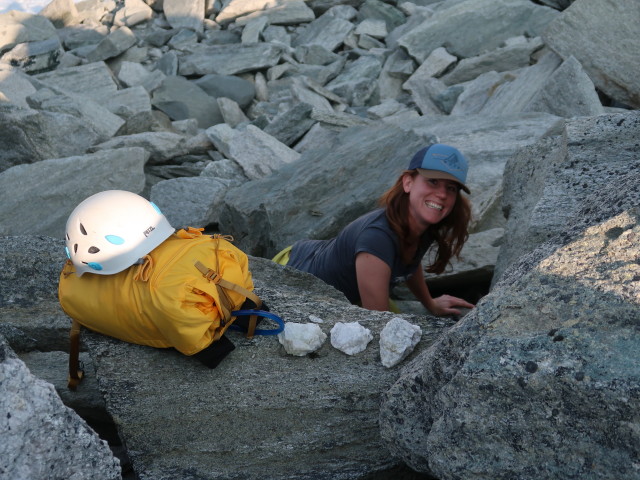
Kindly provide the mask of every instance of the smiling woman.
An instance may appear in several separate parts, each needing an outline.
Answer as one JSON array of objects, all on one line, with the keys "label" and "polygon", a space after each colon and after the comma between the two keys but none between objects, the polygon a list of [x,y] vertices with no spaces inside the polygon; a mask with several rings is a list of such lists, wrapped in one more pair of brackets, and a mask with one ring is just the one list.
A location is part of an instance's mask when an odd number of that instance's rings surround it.
[{"label": "smiling woman", "polygon": [[468,237],[468,226],[471,210],[469,200],[462,192],[470,193],[465,183],[469,163],[459,150],[447,145],[435,144],[423,148],[412,157],[407,170],[403,171],[394,184],[380,199],[381,208],[364,215],[348,225],[335,238],[328,240],[301,240],[275,257],[274,261],[313,274],[343,292],[351,302],[372,310],[392,310],[389,298],[390,288],[404,281],[419,301],[435,315],[460,314],[459,308],[473,308],[471,304],[462,299],[445,295],[433,299],[427,287],[421,266],[422,258],[431,247],[435,250],[433,263],[426,270],[435,273],[442,273],[451,258],[458,255]]}]

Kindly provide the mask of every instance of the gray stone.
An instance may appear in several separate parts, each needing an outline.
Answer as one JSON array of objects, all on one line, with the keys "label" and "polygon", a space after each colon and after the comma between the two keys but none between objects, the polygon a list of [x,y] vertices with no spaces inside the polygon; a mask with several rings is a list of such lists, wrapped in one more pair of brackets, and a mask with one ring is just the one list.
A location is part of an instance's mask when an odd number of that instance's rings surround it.
[{"label": "gray stone", "polygon": [[461,85],[454,85],[438,91],[431,97],[433,102],[439,110],[447,114],[450,114],[457,103],[460,96],[465,90],[465,87]]},{"label": "gray stone", "polygon": [[0,53],[3,53],[15,47],[16,45],[24,43],[45,41],[56,37],[56,29],[50,20],[44,16],[36,15],[16,10],[10,10],[8,13],[0,14]]},{"label": "gray stone", "polygon": [[129,88],[124,88],[117,91],[114,95],[103,100],[104,106],[110,111],[123,119],[127,119],[132,116],[142,112],[146,112],[151,110],[151,101],[147,91],[142,85]]},{"label": "gray stone", "polygon": [[[391,30],[385,39],[388,47],[394,50],[400,47],[398,40],[404,35],[420,25],[433,15],[433,10],[429,8],[419,8],[409,14],[404,23]],[[407,5],[410,3],[406,2],[401,5]]]},{"label": "gray stone", "polygon": [[[611,114],[574,119],[568,122],[563,136],[558,139],[548,140],[522,150],[510,160],[505,168],[503,207],[508,217],[505,234],[505,239],[497,262],[494,283],[498,281],[505,271],[516,259],[563,232],[567,225],[582,217],[581,209],[588,210],[591,206],[587,198],[601,185],[611,182],[615,184],[615,178],[625,172],[639,172],[640,162],[637,147],[638,130],[640,123],[637,111],[624,114]],[[637,189],[623,190],[619,185],[612,189],[620,192],[624,199],[613,201],[608,206],[613,217],[625,209],[638,204]],[[606,205],[603,200],[598,200],[598,204]]]},{"label": "gray stone", "polygon": [[150,73],[147,68],[140,64],[141,63],[125,61],[120,64],[120,68],[117,75],[118,80],[125,86],[130,87],[144,84],[145,79]]},{"label": "gray stone", "polygon": [[69,52],[65,52],[60,58],[59,65],[58,63],[58,68],[66,68],[80,65],[82,63],[82,59]]},{"label": "gray stone", "polygon": [[30,81],[28,76],[23,73],[20,69],[6,65],[0,64],[0,91],[5,97],[7,101],[19,107],[28,108],[26,97],[33,94],[36,90]]},{"label": "gray stone", "polygon": [[512,81],[503,83],[494,90],[482,107],[479,112],[489,115],[496,115],[518,113],[524,111],[527,105],[537,93],[548,83],[551,76],[562,63],[562,59],[552,52],[549,52],[534,65],[525,68],[519,71],[517,77]]},{"label": "gray stone", "polygon": [[304,64],[321,65],[327,65],[332,63],[339,59],[339,55],[331,51],[320,45],[304,45],[297,47],[294,51],[294,56],[297,61]]},{"label": "gray stone", "polygon": [[94,26],[75,24],[71,26],[57,30],[59,36],[66,49],[71,50],[98,44],[108,35],[109,31],[108,27],[101,25],[100,26],[92,25]]},{"label": "gray stone", "polygon": [[[65,405],[73,410],[92,425],[107,425],[111,423],[111,419],[107,412],[104,400],[100,392],[97,380],[94,375],[88,375],[74,392],[68,388],[68,371],[69,356],[66,351],[54,351],[42,352],[37,351],[22,352],[18,353],[18,358],[23,361],[34,376],[53,385],[57,394]],[[79,358],[86,372],[94,371],[93,361],[88,353],[81,351]],[[59,253],[62,258],[62,249]]]},{"label": "gray stone", "polygon": [[457,58],[449,53],[444,47],[439,47],[432,51],[422,64],[414,71],[412,75],[407,81],[407,85],[411,85],[413,81],[414,76],[425,78],[426,77],[439,77],[448,69],[457,63]]},{"label": "gray stone", "polygon": [[248,125],[241,130],[235,130],[225,124],[220,124],[207,129],[206,134],[217,149],[223,153],[226,157],[235,161],[241,166],[246,176],[251,179],[256,179],[268,176],[285,165],[297,161],[300,155],[275,138],[252,125]]},{"label": "gray stone", "polygon": [[73,0],[53,0],[38,12],[38,15],[48,18],[56,28],[60,28],[77,23],[78,12]]},{"label": "gray stone", "polygon": [[344,41],[348,34],[355,28],[354,24],[342,18],[326,13],[307,25],[293,40],[292,45],[295,47],[304,46],[319,45],[332,52],[336,50]]},{"label": "gray stone", "polygon": [[388,34],[385,21],[381,19],[365,19],[359,23],[356,27],[355,32],[356,35],[368,35],[374,38],[383,39]]},{"label": "gray stone", "polygon": [[[39,347],[43,351],[67,350],[69,341],[69,322],[60,308],[58,303],[57,288],[60,273],[66,258],[64,251],[64,242],[61,235],[56,238],[36,235],[2,237],[0,244],[0,311],[0,334],[6,338],[14,350],[22,352],[32,351]],[[47,311],[52,315],[47,319],[40,316]],[[29,316],[25,311],[33,307],[33,315]],[[33,275],[24,275],[25,270],[32,271]]]},{"label": "gray stone", "polygon": [[42,112],[30,109],[12,108],[3,109],[0,102],[0,171],[25,163],[33,163],[41,160],[83,154],[89,146],[93,145],[98,138],[96,132],[77,118],[67,114],[48,112]]},{"label": "gray stone", "polygon": [[186,28],[182,28],[169,40],[167,45],[172,49],[178,51],[187,51],[191,48],[198,43],[198,34],[196,31]]},{"label": "gray stone", "polygon": [[275,42],[291,47],[291,37],[284,26],[268,25],[262,33],[262,37],[265,42],[271,43]]},{"label": "gray stone", "polygon": [[226,75],[209,74],[201,77],[193,82],[213,98],[223,97],[228,98],[233,100],[240,105],[243,109],[248,107],[256,96],[256,89],[252,82],[250,82],[238,76]]},{"label": "gray stone", "polygon": [[57,66],[63,53],[62,47],[58,38],[55,36],[45,40],[18,44],[0,57],[0,62],[6,63],[20,68],[25,72],[34,74],[53,69]]},{"label": "gray stone", "polygon": [[178,71],[178,57],[176,53],[172,51],[169,51],[160,58],[156,63],[156,70],[161,72],[167,76],[172,76],[177,75]]},{"label": "gray stone", "polygon": [[204,227],[218,223],[218,214],[222,200],[229,187],[238,185],[241,181],[208,177],[204,176],[187,177],[168,179],[157,183],[151,188],[150,200],[156,204],[167,218],[172,226],[179,228],[187,226]]},{"label": "gray stone", "polygon": [[195,84],[180,76],[167,76],[161,84],[153,93],[151,101],[152,105],[165,113],[174,120],[180,120],[190,118],[196,118],[201,129],[224,122],[216,100]]},{"label": "gray stone", "polygon": [[308,7],[304,1],[300,0],[290,0],[279,4],[275,2],[263,10],[252,12],[237,18],[235,23],[238,25],[245,25],[259,18],[272,25],[292,25],[309,22],[315,20],[315,15],[312,9]]},{"label": "gray stone", "polygon": [[514,70],[530,65],[532,54],[543,46],[540,36],[536,38],[501,47],[486,53],[473,57],[461,59],[452,71],[442,76],[442,81],[448,85],[452,85],[473,80],[480,75],[491,71],[500,72]]},{"label": "gray stone", "polygon": [[440,76],[445,70],[456,63],[457,59],[451,55],[443,48],[436,48],[429,56],[412,74],[402,85],[404,89],[410,92],[415,103],[421,111],[423,115],[442,113],[434,101],[437,94],[445,88],[441,81],[434,81],[436,77]]},{"label": "gray stone", "polygon": [[[301,81],[295,77],[291,87],[292,96],[295,101],[293,106],[289,110],[296,108],[300,104],[304,104],[311,105],[314,110],[332,113],[334,110],[329,100],[329,98],[337,103],[345,104],[346,102],[340,97],[327,90],[316,88],[315,89],[309,88],[310,83]],[[279,116],[284,114],[282,112]]]},{"label": "gray stone", "polygon": [[241,33],[240,29],[228,30],[223,30],[214,29],[210,30],[205,30],[204,35],[204,40],[201,42],[208,45],[222,45],[235,44],[240,43],[241,39]]},{"label": "gray stone", "polygon": [[374,119],[380,119],[388,116],[393,115],[406,108],[406,106],[392,99],[387,99],[378,105],[371,107],[367,109],[367,117]]},{"label": "gray stone", "polygon": [[249,120],[235,101],[224,97],[220,97],[216,99],[222,116],[225,123],[233,128],[243,123],[249,123]]},{"label": "gray stone", "polygon": [[298,64],[295,69],[294,74],[312,81],[319,85],[326,85],[327,83],[335,78],[342,72],[347,60],[346,56],[341,56],[334,62],[326,66],[312,65]]},{"label": "gray stone", "polygon": [[332,112],[322,110],[314,109],[311,114],[311,118],[317,121],[328,128],[341,129],[357,126],[371,125],[372,121],[366,118],[350,113],[336,111]]},{"label": "gray stone", "polygon": [[164,131],[174,131],[175,132],[170,119],[167,115],[157,110],[150,110],[136,113],[128,117],[124,125],[116,132],[116,136],[124,136],[138,133]]},{"label": "gray stone", "polygon": [[263,10],[273,4],[270,0],[230,0],[225,3],[223,7],[215,18],[215,21],[220,24],[228,23],[234,20],[238,17],[257,11]]},{"label": "gray stone", "polygon": [[248,180],[241,168],[235,161],[227,159],[222,159],[209,162],[201,172],[199,176],[206,177],[211,177],[223,179],[238,180],[242,182]]},{"label": "gray stone", "polygon": [[302,153],[307,150],[312,150],[333,142],[338,133],[337,131],[324,127],[319,123],[315,123],[296,145],[292,148],[297,152]]},{"label": "gray stone", "polygon": [[405,16],[399,9],[388,3],[378,0],[366,0],[360,7],[358,11],[358,20],[362,22],[366,20],[381,20],[385,22],[388,31],[391,31],[405,22]]},{"label": "gray stone", "polygon": [[96,134],[96,141],[100,142],[111,138],[124,123],[123,119],[112,113],[106,108],[96,102],[86,99],[63,94],[55,92],[47,88],[43,88],[26,98],[28,103],[32,108],[40,110],[71,115],[79,120],[93,130]]},{"label": "gray stone", "polygon": [[205,0],[163,0],[163,10],[168,23],[174,28],[187,28],[197,32],[202,32],[204,16],[205,4]]},{"label": "gray stone", "polygon": [[78,23],[93,24],[99,24],[103,18],[115,9],[116,5],[115,0],[84,0],[75,4],[78,11]]},{"label": "gray stone", "polygon": [[399,38],[398,42],[421,64],[434,49],[445,45],[450,53],[459,57],[471,57],[499,47],[503,41],[514,36],[526,34],[537,37],[551,20],[560,13],[548,7],[536,5],[527,0],[466,0],[456,2],[448,2],[421,24]]},{"label": "gray stone", "polygon": [[582,116],[595,116],[605,112],[592,82],[576,59],[572,55],[555,70],[548,79],[547,84],[542,87],[525,107],[523,111],[530,111],[547,112],[559,116],[567,117]]},{"label": "gray stone", "polygon": [[[46,235],[57,238],[63,237],[67,219],[72,210],[85,198],[102,190],[117,189],[140,192],[144,186],[143,166],[149,156],[140,148],[110,150],[81,156],[43,160],[34,164],[24,164],[15,166],[0,173],[0,184],[3,197],[0,214],[0,235]],[[30,189],[23,188],[28,182]]]},{"label": "gray stone", "polygon": [[[492,71],[482,74],[470,81],[463,84],[456,85],[463,90],[457,92],[455,103],[449,111],[451,115],[457,116],[474,115],[479,113],[495,92],[499,88],[503,85],[515,81],[522,69],[514,72],[503,72],[499,73]],[[432,100],[437,105],[437,100],[444,90],[439,91]]]},{"label": "gray stone", "polygon": [[173,121],[171,123],[172,128],[181,134],[193,137],[198,135],[201,130],[198,126],[197,120],[193,119],[187,119],[183,120],[179,120]]},{"label": "gray stone", "polygon": [[123,26],[115,30],[114,30],[96,45],[95,49],[90,52],[86,57],[89,62],[99,62],[120,55],[136,43],[136,38],[132,31],[127,26]]},{"label": "gray stone", "polygon": [[408,81],[403,84],[403,88],[411,93],[411,99],[415,105],[423,115],[439,115],[443,114],[443,110],[441,110],[437,101],[446,89],[445,85],[437,78],[420,76],[420,74],[414,74]]},{"label": "gray stone", "polygon": [[35,75],[35,79],[45,84],[59,88],[73,95],[81,95],[93,99],[99,103],[103,98],[107,98],[115,93],[118,88],[111,71],[104,62],[95,62],[82,65],[61,69]]},{"label": "gray stone", "polygon": [[153,10],[142,0],[124,0],[124,5],[116,12],[113,22],[115,26],[125,26],[130,27],[149,20],[153,18]]},{"label": "gray stone", "polygon": [[176,157],[190,153],[188,146],[187,139],[184,135],[178,133],[166,131],[160,131],[156,132],[146,132],[124,136],[115,137],[105,142],[92,146],[89,150],[97,152],[103,150],[108,150],[135,147],[140,147],[147,151],[150,155],[148,160],[150,164],[164,164]]},{"label": "gray stone", "polygon": [[268,21],[267,17],[263,16],[259,16],[246,22],[242,31],[241,39],[241,43],[244,44],[258,43],[260,40],[260,35],[264,28],[268,25]]},{"label": "gray stone", "polygon": [[259,70],[273,66],[278,63],[283,52],[283,47],[272,44],[259,43],[250,45],[233,45],[215,46],[199,45],[191,49],[192,53],[186,54],[181,58],[179,69],[180,75],[204,75],[209,74],[230,75]]},{"label": "gray stone", "polygon": [[373,56],[362,56],[350,64],[346,65],[342,73],[326,85],[326,88],[333,93],[343,98],[352,106],[364,106],[373,94],[377,84],[376,81],[382,68],[382,64],[380,60]]},{"label": "gray stone", "polygon": [[300,103],[278,116],[264,128],[265,133],[269,134],[284,144],[290,147],[300,139],[316,122],[311,118],[312,106],[306,103]]},{"label": "gray stone", "polygon": [[397,48],[390,54],[384,62],[378,78],[378,94],[381,101],[388,99],[395,99],[403,94],[402,85],[415,69],[415,64],[402,48]]},{"label": "gray stone", "polygon": [[640,50],[640,24],[637,20],[640,16],[640,4],[632,0],[588,0],[573,3],[543,32],[544,42],[566,59],[573,55],[583,67],[597,88],[623,104],[629,105],[635,108],[640,108],[640,80],[635,67],[634,52]]},{"label": "gray stone", "polygon": [[145,40],[148,44],[159,48],[165,45],[179,30],[177,29],[169,29],[157,28],[145,37]]},{"label": "gray stone", "polygon": [[101,478],[112,480],[121,479],[120,463],[113,455],[108,446],[75,412],[64,405],[52,385],[33,376],[24,363],[16,357],[4,338],[0,336],[0,393],[2,416],[0,427],[3,432],[3,441],[0,447],[2,475],[8,478],[73,478],[79,480]]},{"label": "gray stone", "polygon": [[[400,379],[387,393],[382,402],[380,420],[382,436],[390,451],[416,470],[443,478],[470,478],[480,471],[489,478],[538,477],[543,478],[639,478],[634,466],[638,440],[636,412],[640,406],[636,393],[640,373],[637,362],[630,361],[640,339],[635,325],[640,317],[636,258],[639,253],[635,238],[640,232],[638,208],[623,209],[623,213],[609,218],[610,204],[591,205],[591,212],[605,215],[591,227],[577,229],[571,239],[543,245],[529,261],[529,269],[512,276],[511,282],[493,290],[476,308],[403,371]],[[612,189],[608,186],[593,193],[608,196]],[[637,185],[637,175],[629,185]]]},{"label": "gray stone", "polygon": [[[385,49],[385,44],[381,41],[380,41],[375,38],[365,34],[357,36],[357,41],[356,43],[357,47],[366,50]],[[352,31],[351,35],[355,35]]]}]

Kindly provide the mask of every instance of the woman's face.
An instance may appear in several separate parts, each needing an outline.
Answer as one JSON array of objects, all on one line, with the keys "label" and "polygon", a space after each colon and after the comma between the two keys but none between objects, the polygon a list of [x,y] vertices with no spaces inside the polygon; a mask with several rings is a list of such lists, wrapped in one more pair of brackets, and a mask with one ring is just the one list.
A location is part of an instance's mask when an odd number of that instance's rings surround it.
[{"label": "woman's face", "polygon": [[403,178],[403,183],[404,191],[409,194],[409,215],[416,223],[417,228],[423,231],[430,225],[438,223],[446,217],[452,210],[455,204],[458,194],[460,188],[457,182],[451,180],[426,178],[420,174],[412,175],[407,174]]}]

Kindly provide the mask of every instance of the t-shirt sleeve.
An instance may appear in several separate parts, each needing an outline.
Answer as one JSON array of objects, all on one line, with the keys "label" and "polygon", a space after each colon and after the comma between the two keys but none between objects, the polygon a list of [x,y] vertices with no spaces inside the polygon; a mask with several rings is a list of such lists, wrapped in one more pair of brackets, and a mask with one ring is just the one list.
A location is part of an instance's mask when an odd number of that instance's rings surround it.
[{"label": "t-shirt sleeve", "polygon": [[356,242],[355,255],[362,252],[369,253],[379,258],[393,269],[395,254],[396,256],[396,245],[393,238],[385,231],[379,228],[373,226],[369,226],[360,233]]}]

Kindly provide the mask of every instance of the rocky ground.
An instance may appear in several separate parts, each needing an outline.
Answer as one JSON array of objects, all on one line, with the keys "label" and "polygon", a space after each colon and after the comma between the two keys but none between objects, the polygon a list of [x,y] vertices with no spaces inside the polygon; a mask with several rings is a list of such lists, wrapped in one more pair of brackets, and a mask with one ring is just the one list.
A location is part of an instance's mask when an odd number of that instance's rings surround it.
[{"label": "rocky ground", "polygon": [[[123,472],[113,451],[132,469],[125,476],[156,480],[166,478],[381,478],[402,473],[418,478],[456,479],[491,478],[638,478],[638,369],[632,353],[637,349],[640,294],[637,234],[640,78],[635,70],[640,10],[635,0],[521,0],[311,1],[54,0],[38,15],[14,11],[0,15],[0,331],[0,399],[3,406],[0,472],[12,478],[120,478]],[[135,191],[158,203],[174,226],[193,225],[233,235],[251,258],[257,292],[289,323],[309,323],[313,315],[328,338],[335,323],[360,322],[374,338],[360,354],[347,355],[326,342],[314,355],[292,356],[274,338],[234,339],[237,348],[218,370],[210,371],[177,354],[123,343],[86,332],[83,338],[88,377],[78,393],[65,390],[68,323],[55,298],[65,222],[73,207],[90,194],[112,188]],[[361,310],[314,278],[270,263],[268,257],[301,237],[326,238],[369,209],[421,146],[436,141],[455,145],[470,158],[469,183],[474,212],[472,234],[461,257],[445,275],[427,278],[434,292],[456,293],[481,302],[462,319],[436,319],[414,304],[402,288],[395,292],[405,312],[401,317],[422,330],[421,339],[407,359],[390,369],[381,363],[381,332],[395,315]]]}]

